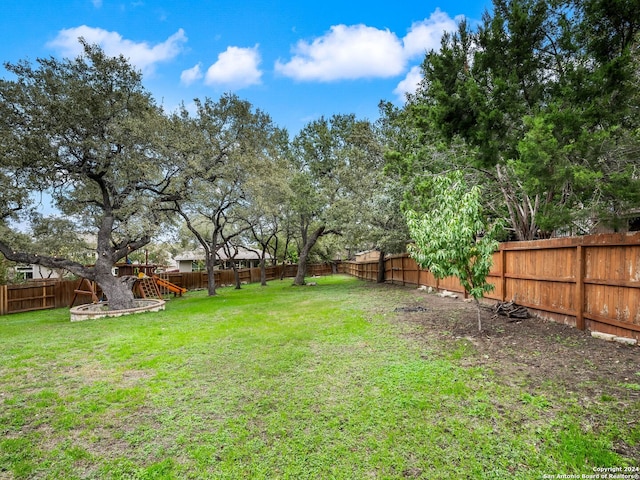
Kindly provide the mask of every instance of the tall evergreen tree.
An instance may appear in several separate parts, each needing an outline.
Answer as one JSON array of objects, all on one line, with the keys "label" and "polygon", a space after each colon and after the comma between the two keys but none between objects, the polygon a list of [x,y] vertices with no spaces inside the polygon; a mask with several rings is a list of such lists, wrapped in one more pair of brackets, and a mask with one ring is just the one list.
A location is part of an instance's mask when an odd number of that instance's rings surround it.
[{"label": "tall evergreen tree", "polygon": [[[456,159],[457,167],[475,170],[501,195],[500,205],[494,204],[495,213],[506,215],[516,238],[529,239],[559,231],[584,231],[592,225],[594,216],[601,219],[629,208],[638,199],[632,193],[639,182],[632,165],[618,145],[620,141],[635,142],[638,116],[632,113],[637,107],[637,70],[633,66],[638,27],[637,2],[621,0],[615,5],[599,0],[572,2],[544,0],[495,0],[492,12],[484,15],[481,25],[474,32],[462,21],[456,34],[444,34],[440,51],[427,54],[423,67],[424,78],[420,88],[407,104],[404,119],[423,132],[423,139],[443,139],[449,150],[462,142],[467,145],[466,154]],[[430,172],[437,172],[443,165],[427,154],[422,160]],[[401,160],[411,159],[413,153],[400,152]]]}]

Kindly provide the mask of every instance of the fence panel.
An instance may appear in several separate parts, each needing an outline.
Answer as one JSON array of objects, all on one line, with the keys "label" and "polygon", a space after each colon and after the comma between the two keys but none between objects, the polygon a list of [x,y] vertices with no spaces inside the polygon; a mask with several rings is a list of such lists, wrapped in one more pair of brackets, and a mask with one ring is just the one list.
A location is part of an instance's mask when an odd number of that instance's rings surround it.
[{"label": "fence panel", "polygon": [[563,238],[563,242],[549,240],[542,243],[527,242],[526,249],[509,250],[507,245],[503,256],[505,264],[503,268],[504,281],[504,299],[514,301],[519,304],[531,308],[562,315],[576,316],[577,312],[574,303],[576,296],[576,250],[574,246],[566,245]]},{"label": "fence panel", "polygon": [[[640,233],[629,234],[610,234],[521,242],[502,243],[493,258],[494,262],[487,280],[496,288],[484,298],[500,301],[514,301],[533,310],[538,315],[583,329],[634,338],[640,341]],[[389,256],[385,259],[385,282],[403,285],[422,285],[458,292],[465,292],[456,278],[435,279],[429,271],[419,269],[414,261],[405,254]],[[370,262],[347,262],[344,272],[371,281]]]},{"label": "fence panel", "polygon": [[405,285],[412,285],[416,286],[419,285],[419,268],[416,262],[412,258],[404,255],[401,259],[401,267],[403,270],[403,281]]},{"label": "fence panel", "polygon": [[403,265],[403,258],[406,256],[399,255],[395,255],[388,258],[389,266],[385,268],[385,272],[390,275],[384,278],[391,280],[391,283],[402,285],[405,285]]},{"label": "fence panel", "polygon": [[331,275],[333,272],[333,268],[331,264],[310,264],[307,269],[307,274],[311,276],[320,276]]},{"label": "fence panel", "polygon": [[57,282],[54,290],[55,298],[55,308],[68,307],[75,293],[75,290],[78,282],[65,280]]},{"label": "fence panel", "polygon": [[587,326],[591,329],[622,336],[630,330],[635,338],[640,338],[640,245],[615,245],[607,247],[600,245],[583,245],[584,251],[584,315]]},{"label": "fence panel", "polygon": [[55,308],[55,295],[54,290],[56,282],[36,282],[26,285],[13,285],[7,288],[6,305],[6,313],[15,313]]}]

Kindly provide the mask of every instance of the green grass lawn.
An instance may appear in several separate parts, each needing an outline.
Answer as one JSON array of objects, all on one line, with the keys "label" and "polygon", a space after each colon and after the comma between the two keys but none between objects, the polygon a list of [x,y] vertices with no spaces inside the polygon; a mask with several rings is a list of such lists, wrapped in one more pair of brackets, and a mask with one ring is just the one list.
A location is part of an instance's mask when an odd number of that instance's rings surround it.
[{"label": "green grass lawn", "polygon": [[[71,323],[66,309],[0,317],[0,479],[43,478],[55,479],[92,478],[122,479],[243,478],[339,479],[398,478],[450,479],[463,478],[529,479],[558,474],[593,474],[593,467],[621,467],[635,465],[612,450],[613,441],[640,442],[640,428],[628,425],[629,412],[619,413],[606,403],[585,410],[572,397],[558,403],[553,385],[534,396],[502,380],[486,368],[462,366],[465,349],[448,350],[411,339],[411,324],[396,321],[393,310],[410,292],[367,284],[344,276],[319,278],[317,287],[291,287],[291,281],[271,282],[267,288],[249,284],[241,290],[221,289],[215,298],[198,291],[168,302],[165,312]],[[610,419],[598,432],[582,428],[584,418],[598,413]]]}]

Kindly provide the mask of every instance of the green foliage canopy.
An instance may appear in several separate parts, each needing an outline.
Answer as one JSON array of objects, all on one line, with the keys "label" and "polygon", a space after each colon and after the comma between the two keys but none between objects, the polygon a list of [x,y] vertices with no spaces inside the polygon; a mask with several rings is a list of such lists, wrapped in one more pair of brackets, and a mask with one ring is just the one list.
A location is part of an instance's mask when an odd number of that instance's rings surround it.
[{"label": "green foliage canopy", "polygon": [[15,80],[0,80],[0,153],[2,157],[0,167],[0,214],[6,228],[8,218],[25,220],[31,215],[29,193],[39,191],[50,194],[56,208],[67,218],[96,237],[95,266],[89,267],[66,252],[59,258],[54,251],[19,249],[8,234],[0,236],[0,251],[11,261],[44,265],[50,268],[62,268],[97,282],[107,295],[113,308],[129,308],[134,305],[130,286],[114,280],[111,271],[113,264],[147,243],[163,217],[162,200],[171,182],[173,170],[159,150],[165,125],[163,115],[141,83],[141,75],[122,57],[109,57],[98,47],[84,43],[84,53],[75,59],[38,59],[36,67],[27,61],[5,65]]},{"label": "green foliage canopy", "polygon": [[303,285],[307,259],[310,251],[321,237],[330,234],[342,235],[348,242],[360,237],[362,229],[352,228],[353,224],[366,217],[367,201],[375,187],[375,180],[382,165],[382,152],[373,126],[368,120],[360,120],[352,115],[335,115],[328,119],[323,117],[306,125],[294,139],[292,146],[293,177],[291,184],[292,193],[291,202],[292,210],[296,215],[300,230],[301,247],[298,264],[298,271],[294,284]]},{"label": "green foliage canopy", "polygon": [[[403,142],[395,142],[387,156],[396,170],[408,173],[419,169],[435,174],[453,167],[476,172],[475,183],[490,185],[485,205],[508,220],[514,235],[521,240],[562,232],[587,233],[597,222],[606,222],[634,211],[638,206],[639,179],[636,170],[640,125],[637,109],[640,87],[638,63],[640,20],[638,2],[634,0],[603,1],[599,0],[494,0],[492,10],[474,30],[466,21],[460,24],[457,32],[443,36],[440,50],[427,53],[423,66],[423,80],[416,94],[411,96],[401,115],[393,112],[394,122],[404,123],[407,134]],[[458,158],[455,151],[462,142],[468,154]],[[443,164],[441,157],[444,152],[452,165]]]}]

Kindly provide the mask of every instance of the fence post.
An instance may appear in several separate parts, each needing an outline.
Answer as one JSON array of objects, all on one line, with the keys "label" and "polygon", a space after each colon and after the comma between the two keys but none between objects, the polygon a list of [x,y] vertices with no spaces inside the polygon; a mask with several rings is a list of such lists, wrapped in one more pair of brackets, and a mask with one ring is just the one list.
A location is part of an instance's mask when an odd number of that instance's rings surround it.
[{"label": "fence post", "polygon": [[583,246],[579,244],[576,248],[576,266],[575,279],[576,281],[575,286],[576,290],[575,294],[576,322],[576,327],[580,330],[585,330],[584,315],[584,295],[585,255]]},{"label": "fence post", "polygon": [[7,313],[8,307],[8,289],[7,285],[0,285],[0,315],[6,315]]},{"label": "fence post", "polygon": [[500,245],[501,267],[500,275],[501,287],[502,294],[501,295],[501,301],[504,302],[506,301],[506,252],[502,245]]}]

